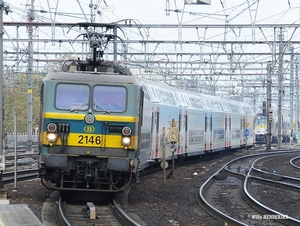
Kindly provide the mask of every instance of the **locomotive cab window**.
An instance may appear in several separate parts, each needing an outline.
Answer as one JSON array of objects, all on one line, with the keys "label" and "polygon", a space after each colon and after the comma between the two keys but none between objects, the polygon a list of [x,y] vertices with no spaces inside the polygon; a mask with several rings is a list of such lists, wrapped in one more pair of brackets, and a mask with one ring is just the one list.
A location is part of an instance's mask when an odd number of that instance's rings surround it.
[{"label": "locomotive cab window", "polygon": [[55,106],[57,109],[74,110],[74,111],[81,110],[86,110],[88,109],[89,97],[89,88],[87,85],[73,84],[58,84],[56,88],[56,91]]},{"label": "locomotive cab window", "polygon": [[94,87],[93,96],[93,106],[94,110],[99,111],[120,112],[124,112],[126,108],[126,101],[127,91],[125,87],[119,86],[103,86],[99,85]]}]

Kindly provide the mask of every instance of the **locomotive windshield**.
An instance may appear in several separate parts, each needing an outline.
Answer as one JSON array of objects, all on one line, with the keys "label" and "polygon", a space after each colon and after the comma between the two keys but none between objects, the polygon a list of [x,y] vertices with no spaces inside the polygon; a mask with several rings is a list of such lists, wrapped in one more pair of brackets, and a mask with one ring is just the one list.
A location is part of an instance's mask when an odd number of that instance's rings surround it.
[{"label": "locomotive windshield", "polygon": [[125,87],[117,86],[105,86],[99,85],[94,87],[93,95],[93,99],[94,101],[93,106],[94,110],[99,111],[106,111],[111,112],[109,111],[117,112],[121,112],[125,111],[127,91]]},{"label": "locomotive windshield", "polygon": [[89,86],[85,85],[75,84],[58,84],[56,88],[56,92],[55,107],[59,109],[64,109],[73,111],[76,110],[86,110],[88,109],[89,97]]},{"label": "locomotive windshield", "polygon": [[257,116],[255,119],[255,127],[258,128],[266,128],[267,124],[267,117],[265,116]]},{"label": "locomotive windshield", "polygon": [[[90,89],[88,85],[78,84],[61,84],[63,83],[57,85],[56,90],[55,103],[55,107],[58,109],[74,111],[83,110],[88,110],[90,103],[89,99],[91,95],[90,94]],[[116,112],[124,112],[126,109],[126,105],[127,91],[125,87],[119,86],[110,86],[96,85],[93,90],[92,99],[93,100],[92,104],[95,111]]]}]

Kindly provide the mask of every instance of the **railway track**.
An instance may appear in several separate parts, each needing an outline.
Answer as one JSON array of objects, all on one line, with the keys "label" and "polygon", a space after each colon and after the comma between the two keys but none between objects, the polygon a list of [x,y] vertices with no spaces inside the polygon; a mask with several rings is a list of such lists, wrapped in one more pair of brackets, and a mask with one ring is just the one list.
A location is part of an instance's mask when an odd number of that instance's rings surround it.
[{"label": "railway track", "polygon": [[231,225],[255,225],[263,220],[264,225],[299,225],[300,221],[264,204],[260,201],[261,197],[258,195],[253,195],[250,193],[258,194],[259,189],[265,189],[262,191],[268,191],[268,187],[280,187],[282,191],[290,191],[284,195],[292,194],[291,190],[299,195],[300,189],[298,179],[290,177],[278,175],[273,172],[264,172],[261,168],[262,164],[269,156],[276,157],[290,154],[299,155],[300,151],[287,151],[267,152],[248,156],[244,156],[233,160],[223,166],[203,184],[199,191],[198,197],[198,202],[208,213],[221,222],[225,222]]},{"label": "railway track", "polygon": [[[5,160],[6,160],[5,164],[6,168],[2,175],[2,184],[4,185],[12,183],[14,183],[15,179],[15,163],[14,161],[16,156],[17,160],[17,166],[27,166],[30,164],[38,163],[38,156],[36,153],[32,154],[33,153],[27,154],[19,153],[15,156],[16,155],[6,155]],[[38,170],[38,168],[32,168],[30,169],[17,169],[17,181],[24,181],[28,180],[35,179],[37,178]]]},{"label": "railway track", "polygon": [[[236,164],[231,166],[231,170],[245,174],[246,171],[249,170],[249,165],[245,164],[245,167],[243,163],[242,165],[241,162],[237,162]],[[262,163],[264,162],[262,161],[259,163],[258,162],[256,166],[260,171],[263,167],[263,163],[261,167],[259,164]],[[126,209],[127,212],[133,212],[134,210],[134,209],[130,207]],[[86,209],[87,207],[86,203],[84,204],[83,205],[83,209]],[[251,151],[251,153],[256,153],[260,150],[253,150],[255,151]],[[255,160],[248,160],[246,159],[245,161],[246,163],[250,161],[252,162]],[[218,163],[223,161],[216,161],[216,165],[220,165],[220,163]],[[179,170],[176,170],[175,174],[175,178],[179,176],[176,176],[177,172],[179,172]],[[121,203],[122,207],[124,207],[126,208],[122,202]],[[258,185],[261,186],[265,186],[267,185],[261,184]],[[270,168],[270,172],[272,172],[272,168],[268,167]],[[295,160],[292,162],[297,163],[297,161]],[[95,204],[95,207],[99,206],[97,205],[99,204]],[[257,224],[257,220],[252,220],[255,221]],[[194,191],[193,193],[193,198],[194,196]],[[139,211],[135,211],[138,213],[139,213]],[[55,203],[54,201],[54,205],[56,205]],[[225,162],[221,163],[224,164]],[[175,207],[173,206],[174,207],[169,207],[171,208]],[[255,173],[251,174],[254,175],[254,174]],[[148,220],[146,219],[145,219],[146,221]],[[131,213],[129,214],[132,215]],[[147,224],[150,225],[152,224]],[[92,200],[91,198],[90,200]],[[183,225],[185,225],[184,223]],[[214,225],[216,225],[215,223]],[[249,225],[251,225],[250,223]],[[160,170],[161,172],[161,169]]]},{"label": "railway track", "polygon": [[89,198],[77,197],[72,194],[72,198],[64,196],[60,196],[59,192],[55,191],[52,196],[51,201],[49,200],[44,204],[43,213],[43,222],[47,222],[48,225],[65,225],[69,226],[74,225],[81,226],[103,226],[101,225],[110,226],[123,226],[121,225],[132,226],[145,225],[142,221],[135,216],[131,214],[127,214],[118,202],[118,198],[114,197],[102,200],[99,203],[99,200],[94,203],[88,200],[95,200],[95,198],[87,199]]},{"label": "railway track", "polygon": [[[241,163],[242,161],[235,162],[237,163],[232,165],[231,166],[231,170],[236,171],[234,172],[239,172],[243,174],[245,174],[245,173],[248,169],[249,164],[247,165],[246,163],[250,161],[253,162],[255,158],[253,160],[245,159],[245,166]],[[256,167],[260,169],[263,168],[263,164],[257,163]],[[85,209],[86,212],[87,207],[86,203],[82,205],[82,209]],[[127,212],[131,212],[134,211],[133,209],[129,207],[129,208],[126,209]],[[122,202],[121,201],[121,206],[126,208]],[[215,164],[219,165],[218,162],[223,162],[221,161],[217,161],[217,163]],[[99,205],[95,203],[95,207],[97,207]],[[91,201],[93,199],[91,199],[87,201]],[[137,211],[135,212],[139,213],[139,211]],[[255,150],[254,153],[257,153]],[[271,169],[270,167],[270,170],[272,173]],[[193,196],[194,198],[194,194],[193,192]],[[56,205],[55,203],[54,201],[54,205]],[[128,215],[132,215],[131,213]],[[230,173],[229,176],[231,176]],[[263,162],[262,160],[261,162]],[[225,163],[221,163],[223,164]],[[172,206],[171,208],[173,208]],[[85,216],[87,216],[86,214]],[[161,169],[160,170],[161,172]],[[178,170],[177,171],[178,173]],[[220,181],[220,178],[219,179]],[[142,226],[142,223],[141,224]]]},{"label": "railway track", "polygon": [[[128,200],[127,193],[129,192],[130,188],[125,191],[117,195],[119,196],[114,200],[106,204],[100,203],[94,203],[96,215],[96,219],[89,219],[90,212],[87,203],[90,202],[94,202],[94,198],[87,199],[79,204],[74,203],[69,201],[59,201],[58,192],[56,192],[56,198],[50,198],[46,204],[44,204],[43,211],[44,213],[42,217],[43,222],[49,222],[54,219],[60,223],[52,222],[52,225],[74,225],[74,221],[78,225],[146,225],[131,209],[128,205],[127,200]],[[176,163],[176,167],[183,166],[203,161],[203,160],[212,159],[220,155],[212,155],[202,159],[191,159],[188,161],[180,162]],[[159,172],[163,169],[159,168],[153,168],[150,170],[144,171],[140,173],[140,178],[145,177],[151,174]],[[54,209],[56,209],[55,213],[50,213]],[[227,154],[232,154],[232,152],[228,152]],[[116,203],[120,200],[120,204]],[[125,208],[121,208],[123,205]],[[126,200],[125,202],[121,200]],[[166,176],[169,177],[170,175]]]},{"label": "railway track", "polygon": [[296,156],[296,157],[290,160],[290,165],[294,167],[295,168],[300,171],[300,167],[298,162],[300,161],[300,156]]},{"label": "railway track", "polygon": [[[36,167],[35,169],[31,169],[21,170],[17,171],[17,181],[24,181],[32,179],[36,179],[37,177],[38,170]],[[15,178],[15,173],[13,172],[5,172],[2,174],[3,178],[3,182],[2,180],[3,185],[9,184],[14,182]]]},{"label": "railway track", "polygon": [[[17,164],[18,166],[22,166],[30,164],[38,163],[38,154],[17,154]],[[15,157],[14,155],[8,155],[5,157],[6,161],[5,165],[8,170],[15,165],[14,161]]]}]

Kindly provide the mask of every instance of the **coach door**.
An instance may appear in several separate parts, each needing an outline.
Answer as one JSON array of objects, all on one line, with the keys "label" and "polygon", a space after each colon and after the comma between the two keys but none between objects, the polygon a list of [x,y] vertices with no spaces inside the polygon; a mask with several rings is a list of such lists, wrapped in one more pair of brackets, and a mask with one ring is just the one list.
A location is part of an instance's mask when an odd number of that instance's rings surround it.
[{"label": "coach door", "polygon": [[212,114],[210,114],[209,127],[210,141],[210,150],[214,149],[213,148],[213,125]]},{"label": "coach door", "polygon": [[212,150],[212,115],[207,115],[207,112],[205,115],[205,138],[204,147],[204,151]]},{"label": "coach door", "polygon": [[154,147],[155,151],[154,158],[157,159],[159,158],[160,139],[159,128],[160,130],[159,126],[160,110],[160,109],[158,106],[157,108],[154,115],[154,120],[153,127],[154,125],[153,131],[155,134],[155,143]]},{"label": "coach door", "polygon": [[231,116],[232,115],[228,114],[228,147],[231,148],[232,146],[232,123]]},{"label": "coach door", "polygon": [[225,129],[224,127],[225,133],[225,143],[224,145],[226,149],[228,149],[230,145],[229,132],[229,114],[227,113],[225,113],[225,121],[224,125]]},{"label": "coach door", "polygon": [[[139,91],[139,116],[138,133],[138,137],[141,139],[142,135],[141,134],[141,127],[142,129],[144,115],[143,114],[144,108],[143,110],[144,106],[144,92],[142,88],[140,88]],[[137,151],[138,149],[137,157],[140,153],[140,148],[141,140],[138,143]]]},{"label": "coach door", "polygon": [[184,128],[181,127],[184,127],[184,118],[182,114],[182,112],[180,109],[179,114],[178,130],[179,137],[177,145],[177,151],[178,155],[179,153],[180,155],[183,150],[183,147],[185,140],[181,139],[183,134]]}]

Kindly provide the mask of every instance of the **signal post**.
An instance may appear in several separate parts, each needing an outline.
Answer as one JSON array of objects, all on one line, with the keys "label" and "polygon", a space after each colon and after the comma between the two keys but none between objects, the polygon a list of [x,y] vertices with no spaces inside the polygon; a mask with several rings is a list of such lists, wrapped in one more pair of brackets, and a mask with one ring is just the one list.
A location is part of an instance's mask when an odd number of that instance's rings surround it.
[{"label": "signal post", "polygon": [[172,177],[173,179],[174,171],[174,153],[176,150],[176,146],[174,145],[178,142],[179,136],[179,131],[177,125],[178,125],[178,121],[175,121],[173,118],[172,121],[169,121],[170,128],[169,126],[168,130],[169,130],[167,134],[166,135],[166,130],[164,126],[163,129],[162,133],[163,139],[163,161],[161,162],[161,166],[163,169],[163,181],[165,184],[166,178],[166,168],[168,167],[168,163],[166,160],[166,137],[168,142],[169,143],[171,144],[170,150],[172,153],[172,169],[171,174],[172,172]]},{"label": "signal post", "polygon": [[172,153],[172,178],[174,178],[174,166],[175,168],[174,159],[174,153],[176,150],[175,144],[178,142],[179,138],[179,130],[177,126],[178,125],[178,121],[175,121],[173,118],[172,121],[169,121],[169,126],[170,124],[168,136],[168,141],[171,145],[170,150]]}]

